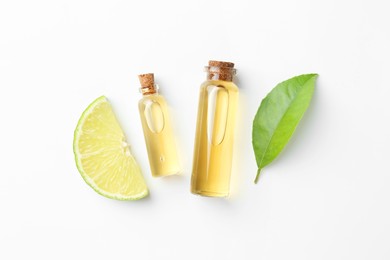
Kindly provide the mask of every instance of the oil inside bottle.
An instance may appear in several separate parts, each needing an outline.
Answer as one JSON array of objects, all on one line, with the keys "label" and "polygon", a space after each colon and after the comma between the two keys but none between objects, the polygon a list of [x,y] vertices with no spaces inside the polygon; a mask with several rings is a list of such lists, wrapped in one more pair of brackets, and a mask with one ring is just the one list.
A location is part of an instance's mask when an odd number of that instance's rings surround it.
[{"label": "oil inside bottle", "polygon": [[159,95],[156,86],[155,87],[153,74],[143,74],[139,76],[141,81],[143,97],[139,102],[139,109],[144,135],[146,145],[148,153],[149,162],[152,174],[155,177],[166,176],[179,173],[180,171],[180,166],[176,146],[168,112],[168,107],[163,96]]},{"label": "oil inside bottle", "polygon": [[[220,197],[224,197],[229,194],[233,147],[234,128],[236,119],[236,114],[238,99],[238,87],[231,81],[235,71],[231,66],[225,69],[217,66],[210,66],[206,67],[208,74],[208,80],[201,85],[199,103],[193,166],[191,186],[191,191],[196,194],[207,196]],[[218,64],[223,66],[223,62]]]}]

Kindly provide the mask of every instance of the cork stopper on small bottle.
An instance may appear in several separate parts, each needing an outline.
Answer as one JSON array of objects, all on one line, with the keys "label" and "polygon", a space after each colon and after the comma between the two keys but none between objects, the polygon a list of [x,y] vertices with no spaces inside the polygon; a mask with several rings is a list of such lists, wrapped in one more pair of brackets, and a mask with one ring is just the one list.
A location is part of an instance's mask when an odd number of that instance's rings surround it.
[{"label": "cork stopper on small bottle", "polygon": [[236,69],[234,67],[234,63],[230,62],[220,61],[210,60],[209,62],[209,66],[206,66],[206,71],[208,72],[207,79],[209,80],[213,80],[232,81],[233,77],[236,73]]},{"label": "cork stopper on small bottle", "polygon": [[141,86],[140,90],[142,94],[151,94],[156,93],[156,91],[154,79],[154,74],[152,73],[148,73],[146,74],[142,74],[138,75],[138,76]]}]

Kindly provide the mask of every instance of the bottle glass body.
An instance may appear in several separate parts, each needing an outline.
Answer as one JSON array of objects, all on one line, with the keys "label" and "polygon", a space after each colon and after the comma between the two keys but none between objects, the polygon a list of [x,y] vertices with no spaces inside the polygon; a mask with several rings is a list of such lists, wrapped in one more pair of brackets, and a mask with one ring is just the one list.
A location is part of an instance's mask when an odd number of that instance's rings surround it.
[{"label": "bottle glass body", "polygon": [[230,179],[232,162],[233,146],[234,130],[236,118],[236,113],[238,101],[238,87],[231,81],[220,80],[207,80],[201,85],[198,112],[192,176],[191,185],[191,192],[200,195],[216,197],[224,197],[229,194],[230,186]]},{"label": "bottle glass body", "polygon": [[148,155],[151,172],[154,177],[158,177],[172,175],[180,172],[180,168],[176,146],[172,129],[169,117],[168,108],[164,97],[156,93],[144,95],[143,97],[139,102],[139,109]]}]

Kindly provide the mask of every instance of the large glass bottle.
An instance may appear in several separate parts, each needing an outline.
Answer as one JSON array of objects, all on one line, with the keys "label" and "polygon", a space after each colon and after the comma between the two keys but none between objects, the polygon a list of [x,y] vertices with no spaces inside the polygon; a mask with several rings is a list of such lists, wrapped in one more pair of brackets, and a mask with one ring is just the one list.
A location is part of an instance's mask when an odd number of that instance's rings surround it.
[{"label": "large glass bottle", "polygon": [[199,195],[215,197],[224,197],[229,195],[234,131],[238,98],[238,88],[232,81],[236,71],[232,62],[209,61],[209,66],[206,66],[207,80],[201,85],[198,112],[192,176],[191,185],[191,192]]},{"label": "large glass bottle", "polygon": [[153,177],[158,177],[172,175],[180,172],[180,168],[177,151],[169,117],[168,108],[164,97],[158,94],[158,88],[154,81],[154,74],[151,73],[147,74],[138,75],[141,85],[141,89],[140,90],[143,96],[139,103],[139,111],[143,129],[145,141],[147,149],[150,167]]}]

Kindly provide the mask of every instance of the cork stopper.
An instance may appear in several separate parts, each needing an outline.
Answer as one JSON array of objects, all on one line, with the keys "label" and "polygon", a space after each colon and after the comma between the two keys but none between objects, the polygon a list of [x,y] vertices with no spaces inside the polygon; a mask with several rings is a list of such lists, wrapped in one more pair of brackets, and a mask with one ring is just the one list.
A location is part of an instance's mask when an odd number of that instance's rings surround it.
[{"label": "cork stopper", "polygon": [[210,60],[209,62],[209,66],[206,66],[207,76],[207,80],[212,80],[233,81],[233,77],[236,73],[236,69],[234,67],[234,63],[230,62],[220,61]]},{"label": "cork stopper", "polygon": [[138,75],[138,76],[141,86],[140,90],[142,94],[151,94],[156,93],[156,91],[154,79],[154,74],[152,73],[148,73],[146,74],[142,74]]},{"label": "cork stopper", "polygon": [[230,62],[219,61],[211,60],[209,62],[209,66],[216,67],[223,67],[234,68],[234,63]]}]

